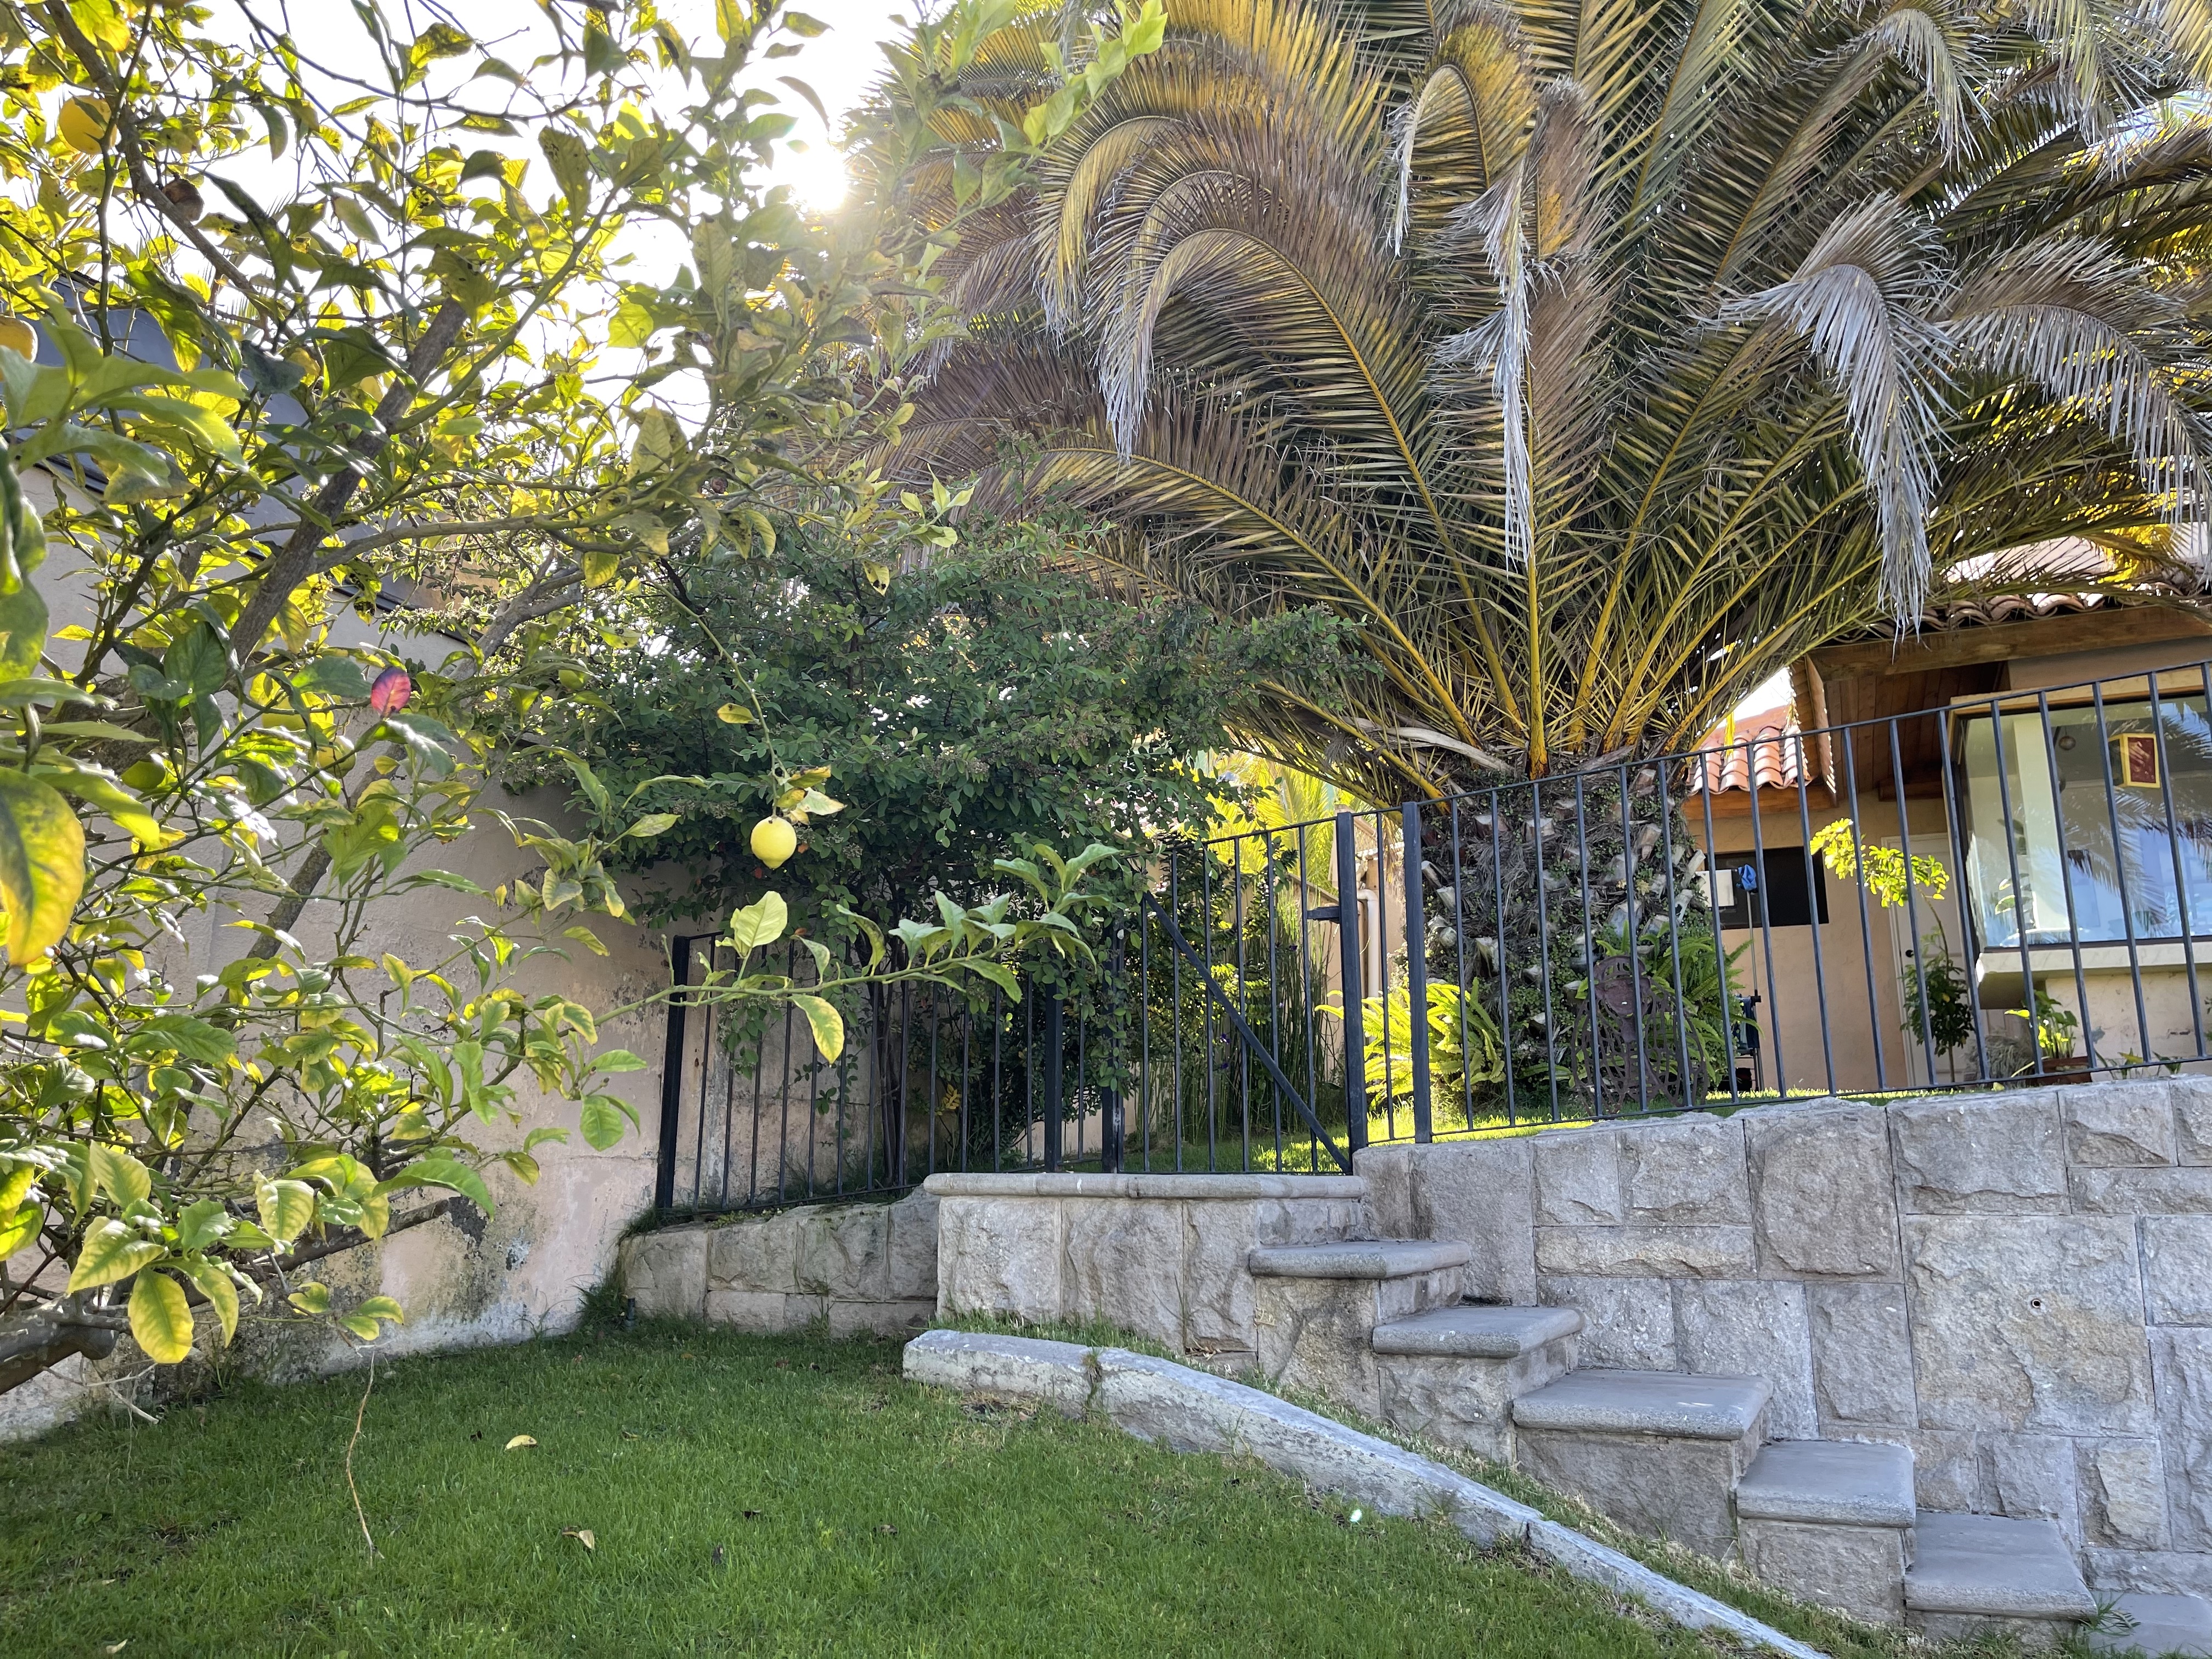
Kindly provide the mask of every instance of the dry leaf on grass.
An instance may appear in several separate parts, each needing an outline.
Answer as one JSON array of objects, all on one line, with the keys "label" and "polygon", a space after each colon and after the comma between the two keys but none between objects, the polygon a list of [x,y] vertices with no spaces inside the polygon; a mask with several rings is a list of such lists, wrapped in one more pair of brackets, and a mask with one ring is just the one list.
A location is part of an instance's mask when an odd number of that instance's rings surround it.
[{"label": "dry leaf on grass", "polygon": [[564,1528],[562,1532],[562,1536],[576,1538],[587,1551],[596,1551],[596,1539],[590,1528]]},{"label": "dry leaf on grass", "polygon": [[511,1438],[506,1444],[504,1449],[511,1451],[517,1449],[536,1447],[538,1443],[534,1437],[526,1434],[518,1434]]}]

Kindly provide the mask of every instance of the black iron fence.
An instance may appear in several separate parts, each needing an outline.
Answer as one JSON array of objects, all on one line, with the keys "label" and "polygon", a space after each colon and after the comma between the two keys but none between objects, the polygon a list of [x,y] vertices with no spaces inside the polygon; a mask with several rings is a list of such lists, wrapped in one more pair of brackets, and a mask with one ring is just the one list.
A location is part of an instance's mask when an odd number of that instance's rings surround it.
[{"label": "black iron fence", "polygon": [[[726,1030],[696,1009],[672,1021],[659,1197],[664,1209],[732,1209],[909,1188],[937,1170],[1340,1170],[1362,1146],[1821,1095],[1980,1088],[2180,1069],[2209,1060],[2199,957],[2212,957],[2212,665],[2124,679],[1967,696],[1924,711],[1802,731],[1781,710],[1722,731],[1701,750],[1319,820],[1161,845],[1142,909],[1108,933],[1100,972],[1079,988],[975,1004],[924,993],[878,1001],[838,1066],[823,1064],[788,1017],[762,1030]],[[706,940],[682,946],[694,979]]]}]

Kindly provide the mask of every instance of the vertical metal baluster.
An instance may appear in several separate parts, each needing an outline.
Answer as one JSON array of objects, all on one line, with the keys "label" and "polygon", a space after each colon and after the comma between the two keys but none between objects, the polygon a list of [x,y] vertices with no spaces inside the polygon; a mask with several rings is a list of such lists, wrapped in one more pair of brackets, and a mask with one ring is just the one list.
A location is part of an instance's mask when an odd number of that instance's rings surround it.
[{"label": "vertical metal baluster", "polygon": [[[1540,964],[1544,994],[1546,1052],[1552,1121],[1560,1121],[1556,1014],[1553,1001],[1544,844],[1540,780],[1529,781],[1529,817],[1539,924]],[[1503,944],[1504,917],[1501,909],[1499,922]]]},{"label": "vertical metal baluster", "polygon": [[936,1171],[935,1156],[937,1138],[935,1127],[939,1114],[939,1048],[942,1028],[938,993],[933,990],[927,994],[930,1013],[930,1046],[927,1098],[923,1119],[927,1127],[927,1145],[925,1176]]},{"label": "vertical metal baluster", "polygon": [[990,1096],[990,1115],[993,1145],[993,1169],[994,1172],[1004,1168],[1003,1121],[1004,1108],[1003,1052],[1006,1024],[1005,994],[995,987],[992,994],[993,1028],[993,1047]]},{"label": "vertical metal baluster", "polygon": [[[2112,836],[2113,866],[2125,932],[2132,988],[2142,1058],[2150,1059],[2152,1044],[2144,999],[2136,923],[2126,870],[2126,855],[2117,808],[2117,787],[2112,772],[2111,743],[2100,684],[2093,681],[2091,688],[2109,822]],[[2154,684],[2156,674],[2154,670],[2149,677]]]},{"label": "vertical metal baluster", "polygon": [[[2037,701],[2053,799],[2054,828],[2069,923],[2069,940],[2077,995],[2083,1058],[2094,1079],[2097,1059],[2086,991],[2086,975],[2081,957],[2079,908],[2075,896],[2070,854],[2063,821],[2063,794],[2047,691],[2038,690]],[[2032,1024],[2034,1020],[2034,1002],[2031,996],[2029,1005]]]},{"label": "vertical metal baluster", "polygon": [[1218,985],[1213,973],[1212,861],[1209,848],[1200,847],[1201,969],[1204,977],[1201,1002],[1205,1013],[1206,1049],[1204,1058],[1207,1146],[1207,1172],[1219,1171],[1218,1148],[1218,1098],[1215,1076],[1219,1067],[1213,994]]},{"label": "vertical metal baluster", "polygon": [[818,1121],[820,1072],[818,1058],[808,1066],[808,1095],[806,1148],[806,1192],[811,1195],[813,1189],[815,1147]]},{"label": "vertical metal baluster", "polygon": [[1999,787],[2003,830],[2012,885],[2016,943],[2023,973],[2023,997],[2029,1021],[2034,1076],[2039,1078],[2045,1074],[2035,1012],[2036,987],[2025,908],[2026,899],[2019,865],[2017,841],[2006,772],[2002,699],[1992,698],[1990,702],[1995,770]]},{"label": "vertical metal baluster", "polygon": [[[705,1182],[704,1147],[711,1074],[709,1061],[720,1034],[721,1010],[718,1006],[708,1008],[697,1067],[699,1074],[699,1109],[695,1127],[695,1147],[693,1190],[693,1209],[698,1212],[705,1207]],[[709,945],[708,968],[712,967],[714,945]]]},{"label": "vertical metal baluster", "polygon": [[[792,1008],[787,1004],[787,1020],[781,1077],[779,1119],[779,1143],[777,1152],[775,1200],[779,1205],[785,1201],[790,1158],[789,1139],[789,1108],[793,1078]],[[787,973],[796,956],[787,951]],[[756,1140],[758,1134],[757,1105]]]},{"label": "vertical metal baluster", "polygon": [[[1261,837],[1261,856],[1267,884],[1267,1050],[1279,1072],[1283,1068],[1283,972],[1278,963],[1282,955],[1276,951],[1276,938],[1283,930],[1283,895],[1281,891],[1281,872],[1274,864],[1274,833],[1271,830]],[[1274,1102],[1274,1169],[1283,1169],[1283,1086],[1274,1081],[1274,1072],[1267,1075],[1267,1098]]]},{"label": "vertical metal baluster", "polygon": [[1152,1090],[1150,1038],[1151,996],[1152,993],[1149,947],[1152,928],[1149,913],[1140,908],[1136,915],[1139,949],[1139,988],[1138,1000],[1140,1047],[1139,1066],[1139,1097],[1141,1169],[1147,1173],[1151,1169],[1152,1143]]},{"label": "vertical metal baluster", "polygon": [[737,1070],[736,1057],[732,1053],[729,1057],[726,1073],[726,1091],[722,1150],[719,1170],[718,1208],[726,1212],[729,1207],[729,1188],[733,1143],[734,1093]]},{"label": "vertical metal baluster", "polygon": [[689,1008],[687,1001],[693,943],[690,937],[672,936],[669,944],[669,965],[672,991],[665,1015],[660,1119],[657,1127],[658,1152],[653,1206],[664,1214],[674,1209],[676,1170],[680,1151],[680,1119]]},{"label": "vertical metal baluster", "polygon": [[1867,866],[1860,823],[1860,810],[1856,783],[1855,726],[1844,727],[1845,775],[1850,816],[1854,868],[1863,873],[1853,884],[1862,929],[1863,955],[1868,995],[1867,1006],[1875,1060],[1877,1091],[1887,1088],[1885,1048],[1876,982],[1867,889],[1863,875]]},{"label": "vertical metal baluster", "polygon": [[1838,1089],[1826,991],[1822,937],[1824,923],[1820,902],[1823,889],[1814,849],[1806,772],[1808,750],[1801,731],[1796,747],[1796,793],[1801,822],[1801,839],[1808,915],[1814,969],[1814,988],[1818,1008],[1827,1091],[1832,1095]]},{"label": "vertical metal baluster", "polygon": [[[1311,927],[1311,886],[1307,859],[1308,826],[1301,826],[1297,834],[1297,858],[1299,889],[1297,936],[1301,1021],[1306,1066],[1306,1098],[1310,1107],[1317,1104],[1317,1066],[1315,1001],[1309,931]],[[1319,1152],[1316,1134],[1310,1125],[1307,1131],[1309,1171],[1319,1170]]]},{"label": "vertical metal baluster", "polygon": [[1638,1068],[1638,1113],[1648,1114],[1650,1109],[1649,1059],[1643,1002],[1640,955],[1640,925],[1638,915],[1636,888],[1638,868],[1629,766],[1622,764],[1618,770],[1624,845],[1623,861],[1627,952],[1631,968],[1632,1001]]},{"label": "vertical metal baluster", "polygon": [[1472,1132],[1474,1127],[1472,1068],[1465,1062],[1471,1046],[1468,1018],[1469,984],[1466,962],[1465,912],[1461,829],[1461,795],[1450,799],[1449,834],[1451,848],[1453,904],[1450,920],[1455,948],[1455,974],[1459,1000],[1458,1012],[1462,1056],[1462,1085],[1464,1127]]},{"label": "vertical metal baluster", "polygon": [[1032,1130],[1037,1134],[1040,1148],[1038,1162],[1042,1163],[1046,1132],[1037,1109],[1037,1091],[1039,1051],[1035,1016],[1036,999],[1032,996],[1023,998],[1024,1023],[1024,1160],[1028,1162],[1027,1142]]},{"label": "vertical metal baluster", "polygon": [[[1667,777],[1667,763],[1655,763],[1665,891],[1678,1052],[1680,1093],[1686,1109],[1697,1103],[1693,1097],[1693,1074],[1689,1056],[1689,1004],[1686,994],[1680,958],[1680,911],[1674,868],[1674,809]],[[1723,1030],[1729,1030],[1724,964],[1722,969]],[[1727,1060],[1733,1072],[1732,1047]]]},{"label": "vertical metal baluster", "polygon": [[[1747,739],[1745,744],[1756,880],[1759,900],[1759,929],[1766,965],[1769,1001],[1774,1005],[1770,1023],[1777,1098],[1786,1099],[1790,1092],[1778,1002],[1771,917],[1771,881],[1765,864],[1757,760],[1757,739]],[[1809,907],[1813,902],[1810,869],[1806,872],[1807,899]]]},{"label": "vertical metal baluster", "polygon": [[963,1173],[972,1169],[972,1129],[969,1102],[973,1081],[973,1046],[975,1012],[963,998],[959,1016],[961,1042],[961,1080],[956,1122],[958,1156],[955,1167]]},{"label": "vertical metal baluster", "polygon": [[1965,825],[1959,805],[1956,773],[1951,743],[1952,712],[1940,709],[1937,713],[1941,763],[1945,791],[1945,811],[1949,830],[1947,841],[1958,879],[1957,910],[1961,927],[1961,947],[1968,957],[1964,966],[1969,986],[1968,1005],[1976,1050],[1976,1076],[1979,1081],[1990,1081],[1990,1066],[1979,989],[1973,954],[1974,928],[1971,913]]},{"label": "vertical metal baluster", "polygon": [[[1741,1094],[1736,1066],[1739,1025],[1748,1023],[1748,1014],[1737,1006],[1732,985],[1730,958],[1725,946],[1717,889],[1718,856],[1711,802],[1717,769],[1720,776],[1725,776],[1725,749],[1710,752],[1712,760],[1699,759],[1699,790],[1705,830],[1704,859],[1707,883],[1706,894],[1725,1018],[1726,1067],[1731,1102],[1740,1101]],[[1754,793],[1752,808],[1756,813],[1757,805]]]},{"label": "vertical metal baluster", "polygon": [[[1387,897],[1389,891],[1382,816],[1379,811],[1371,814],[1376,880],[1372,903],[1376,980],[1370,993],[1382,1012],[1380,1039],[1384,1074],[1383,1110],[1386,1140],[1396,1140],[1395,1055],[1388,969]],[[1367,964],[1363,959],[1363,989],[1366,988]]]},{"label": "vertical metal baluster", "polygon": [[1924,963],[1921,955],[1921,937],[1917,924],[1915,872],[1912,862],[1911,830],[1899,733],[1901,719],[1893,716],[1887,724],[1904,869],[1909,933],[1916,984],[1919,985],[1920,1019],[1928,1081],[1933,1087],[1936,1077],[1936,1052],[1933,1045],[1931,1013],[1928,1005]]},{"label": "vertical metal baluster", "polygon": [[1593,1120],[1602,1120],[1606,1115],[1603,1086],[1603,1042],[1598,993],[1589,866],[1584,774],[1577,773],[1573,775],[1578,878],[1584,948],[1583,958],[1584,1001],[1589,1015]]},{"label": "vertical metal baluster", "polygon": [[1405,803],[1401,810],[1406,917],[1404,933],[1407,961],[1407,989],[1412,1072],[1413,1134],[1416,1144],[1428,1144],[1433,1139],[1427,967],[1425,959],[1425,893],[1422,872],[1422,826],[1420,804],[1414,800]]},{"label": "vertical metal baluster", "polygon": [[1076,1079],[1073,1097],[1076,1108],[1074,1119],[1077,1131],[1076,1166],[1079,1169],[1088,1154],[1086,1112],[1085,1106],[1086,1097],[1088,1015],[1079,1005],[1076,1023]]},{"label": "vertical metal baluster", "polygon": [[[1249,986],[1247,953],[1247,922],[1244,901],[1245,883],[1243,854],[1247,836],[1239,836],[1232,841],[1231,873],[1233,892],[1231,911],[1235,940],[1236,1006],[1249,1024],[1252,1006]],[[1241,1170],[1250,1170],[1250,1044],[1240,1040],[1236,1042],[1241,1143]],[[1237,1033],[1224,1032],[1224,1041]]]},{"label": "vertical metal baluster", "polygon": [[[1497,948],[1496,974],[1499,996],[1498,1021],[1504,1070],[1506,1117],[1509,1127],[1518,1126],[1518,1102],[1514,1073],[1513,1031],[1510,1009],[1510,960],[1503,880],[1502,827],[1503,806],[1501,791],[1494,787],[1489,791],[1488,811],[1490,815],[1495,938]],[[1556,1117],[1556,1091],[1554,1088],[1553,1104]]]},{"label": "vertical metal baluster", "polygon": [[1358,918],[1356,840],[1353,814],[1345,811],[1335,817],[1335,842],[1338,872],[1340,976],[1344,1017],[1342,1021],[1347,1151],[1354,1154],[1367,1144],[1367,1115],[1362,977],[1364,971]]},{"label": "vertical metal baluster", "polygon": [[[1175,1133],[1175,1170],[1179,1173],[1184,1171],[1184,1109],[1186,1047],[1183,1039],[1182,952],[1172,950],[1170,954],[1173,982],[1173,1010],[1175,1078],[1174,1126]],[[1179,860],[1172,852],[1169,857],[1170,918],[1179,918]]]},{"label": "vertical metal baluster", "polygon": [[[2172,790],[2163,705],[2160,701],[2158,673],[2149,675],[2150,696],[2163,807],[2174,875],[2178,924],[2183,948],[2196,1056],[2201,1058],[2206,1054],[2203,1002],[2200,995],[2188,885]],[[2207,714],[2212,714],[2212,697],[2207,697]],[[2176,707],[2185,710],[2185,702],[2176,701]]]}]

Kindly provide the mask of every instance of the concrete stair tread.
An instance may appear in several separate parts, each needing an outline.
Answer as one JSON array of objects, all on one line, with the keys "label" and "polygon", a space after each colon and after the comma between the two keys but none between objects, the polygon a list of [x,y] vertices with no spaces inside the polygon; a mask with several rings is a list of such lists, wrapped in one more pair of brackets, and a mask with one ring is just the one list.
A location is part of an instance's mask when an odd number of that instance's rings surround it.
[{"label": "concrete stair tread", "polygon": [[1492,1359],[1513,1359],[1581,1330],[1583,1322],[1578,1310],[1563,1308],[1462,1304],[1436,1309],[1376,1327],[1370,1346],[1376,1354],[1458,1357]]},{"label": "concrete stair tread", "polygon": [[1778,1441],[1767,1443],[1736,1488],[1736,1509],[1741,1517],[1821,1524],[1907,1528],[1916,1523],[1913,1458],[1909,1448],[1885,1444],[1815,1441]]},{"label": "concrete stair tread", "polygon": [[1360,1240],[1254,1248],[1248,1255],[1249,1271],[1255,1276],[1314,1279],[1390,1279],[1410,1277],[1463,1267],[1473,1258],[1471,1247],[1458,1241]]},{"label": "concrete stair tread", "polygon": [[1905,1606],[1920,1612],[2027,1619],[2088,1620],[2095,1616],[2096,1604],[2058,1528],[2051,1521],[1922,1510],[1917,1516],[1914,1563],[1905,1577]]},{"label": "concrete stair tread", "polygon": [[1644,1434],[1691,1439],[1735,1440],[1753,1432],[1771,1395],[1771,1388],[1763,1377],[1624,1370],[1579,1370],[1515,1401],[1513,1419],[1521,1428]]},{"label": "concrete stair tread", "polygon": [[2088,1632],[2087,1644],[2094,1651],[2122,1654],[2139,1653],[2157,1659],[2177,1654],[2196,1659],[2212,1655],[2212,1605],[2194,1595],[2127,1592],[2112,1597],[2113,1608],[2121,1617],[2108,1621],[2111,1627]]}]

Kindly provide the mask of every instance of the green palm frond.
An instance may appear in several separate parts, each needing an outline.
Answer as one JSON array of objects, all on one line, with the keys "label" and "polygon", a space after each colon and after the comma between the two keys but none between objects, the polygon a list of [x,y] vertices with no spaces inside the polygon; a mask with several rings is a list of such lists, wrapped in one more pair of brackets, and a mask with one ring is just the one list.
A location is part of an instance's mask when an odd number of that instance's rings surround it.
[{"label": "green palm frond", "polygon": [[[984,472],[984,501],[1051,491],[1116,523],[1108,554],[1129,580],[1243,616],[1316,606],[1358,623],[1359,664],[1336,683],[1260,685],[1228,718],[1252,750],[1381,800],[1689,744],[1783,663],[1886,619],[1911,626],[1926,602],[2033,585],[2032,544],[2086,538],[2114,556],[2077,584],[2204,606],[2177,530],[2205,507],[2212,426],[2212,0],[1176,0],[1165,46],[1132,68],[1030,167],[1031,188],[963,232],[937,271],[973,319],[967,338],[942,352],[889,470]],[[996,143],[994,119],[1036,92],[1062,9],[1044,5],[1004,33],[940,137],[961,147]],[[927,226],[955,198],[951,150],[900,206]]]}]

